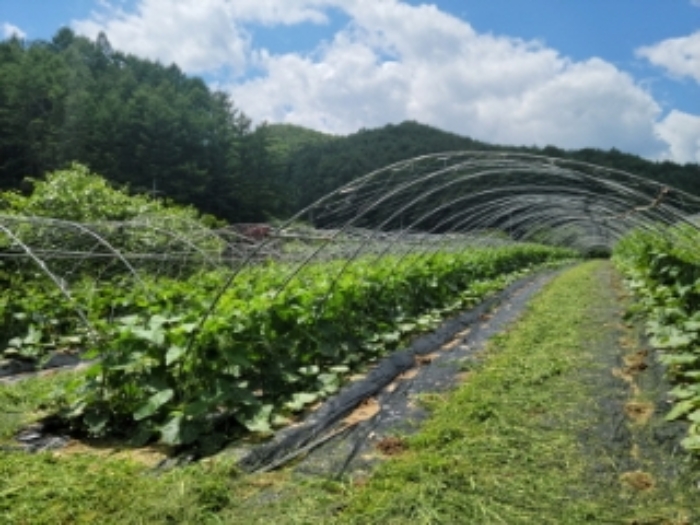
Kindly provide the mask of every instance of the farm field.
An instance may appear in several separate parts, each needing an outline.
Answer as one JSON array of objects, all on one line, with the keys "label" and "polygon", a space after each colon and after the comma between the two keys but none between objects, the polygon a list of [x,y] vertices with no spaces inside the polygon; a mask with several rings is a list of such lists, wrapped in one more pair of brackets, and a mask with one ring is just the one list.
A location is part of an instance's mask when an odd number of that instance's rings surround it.
[{"label": "farm field", "polygon": [[427,256],[383,257],[380,265],[371,259],[308,265],[288,283],[288,267],[273,264],[244,271],[219,299],[217,310],[211,311],[212,299],[222,285],[221,277],[208,273],[177,280],[160,276],[152,285],[153,295],[144,297],[142,289],[128,290],[117,280],[73,284],[72,299],[91,306],[87,316],[96,335],[89,335],[56,289],[53,296],[41,292],[49,287],[42,281],[34,288],[14,282],[6,293],[3,311],[8,332],[13,329],[16,335],[9,338],[7,356],[41,361],[45,348],[57,349],[69,344],[91,346],[82,357],[99,360],[56,401],[58,412],[72,431],[95,437],[117,436],[140,445],[156,439],[167,445],[195,445],[204,455],[244,430],[266,434],[302,407],[337,391],[343,376],[393,349],[413,333],[430,328],[451,312],[470,306],[530,268],[574,256],[568,251],[530,245],[516,245],[499,248],[473,249],[461,254],[440,253]]},{"label": "farm field", "polygon": [[699,33],[690,25],[700,0],[641,10],[629,0],[603,4],[555,3],[534,11],[522,2],[381,2],[84,0],[49,9],[14,1],[0,19],[0,524],[561,524],[687,525],[700,522],[700,121],[694,88]]},{"label": "farm field", "polygon": [[[422,399],[432,415],[416,435],[397,436],[403,445],[368,478],[329,479],[302,477],[290,469],[249,476],[239,473],[231,456],[216,456],[193,465],[154,475],[150,464],[158,448],[116,452],[114,448],[74,448],[31,455],[3,452],[0,509],[14,523],[158,523],[227,523],[311,523],[450,523],[468,519],[482,523],[560,523],[618,522],[659,523],[693,523],[698,506],[697,475],[692,458],[679,452],[677,444],[686,427],[676,425],[671,433],[664,421],[665,383],[660,369],[647,351],[639,325],[629,318],[630,297],[610,263],[590,262],[565,271],[537,296],[516,325],[493,340],[470,367],[462,385],[454,392]],[[36,400],[63,380],[59,375],[49,382],[31,380],[1,389],[4,408],[11,402],[27,411],[37,410]]]},{"label": "farm field", "polygon": [[[426,158],[333,193],[312,212],[325,229],[291,221],[281,226],[247,225],[228,230],[194,211],[116,190],[78,164],[36,183],[32,195],[4,194],[13,207],[2,218],[0,317],[4,347],[0,383],[0,513],[11,523],[311,523],[533,523],[587,522],[693,523],[697,501],[700,400],[697,229],[676,207],[657,209],[669,190],[642,186],[634,192],[635,211],[650,214],[643,221],[625,211],[630,204],[609,196],[595,212],[624,217],[625,229],[603,231],[583,187],[579,211],[588,224],[568,223],[572,196],[546,214],[531,194],[500,199],[493,210],[479,204],[466,215],[452,200],[435,209],[422,202],[445,190],[504,160],[454,155],[454,169],[444,171],[446,159]],[[305,468],[307,455],[322,453],[324,444],[345,443],[352,451],[340,467]],[[406,409],[421,414],[412,427],[396,406],[383,405],[384,393],[420,381],[429,388],[406,394]],[[611,186],[588,165],[577,165],[582,185]],[[512,166],[550,172],[549,161],[515,157]],[[367,213],[385,230],[359,227]],[[379,427],[385,412],[391,412],[400,425]],[[514,220],[508,206],[520,206],[525,219]],[[487,334],[478,344],[468,338],[483,328]],[[671,201],[691,210],[686,195]],[[355,468],[354,456],[370,467]],[[526,288],[525,299],[509,300]],[[63,209],[64,218],[45,216]],[[438,359],[452,353],[451,365]]]}]

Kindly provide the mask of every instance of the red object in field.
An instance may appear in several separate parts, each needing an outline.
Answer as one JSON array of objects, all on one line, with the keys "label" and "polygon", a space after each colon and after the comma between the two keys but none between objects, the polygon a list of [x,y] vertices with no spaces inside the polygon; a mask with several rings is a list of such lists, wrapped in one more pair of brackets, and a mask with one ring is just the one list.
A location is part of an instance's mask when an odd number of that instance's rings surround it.
[{"label": "red object in field", "polygon": [[234,225],[235,229],[242,235],[248,238],[256,241],[260,241],[270,236],[272,232],[272,226],[265,224],[237,224],[239,225]]}]

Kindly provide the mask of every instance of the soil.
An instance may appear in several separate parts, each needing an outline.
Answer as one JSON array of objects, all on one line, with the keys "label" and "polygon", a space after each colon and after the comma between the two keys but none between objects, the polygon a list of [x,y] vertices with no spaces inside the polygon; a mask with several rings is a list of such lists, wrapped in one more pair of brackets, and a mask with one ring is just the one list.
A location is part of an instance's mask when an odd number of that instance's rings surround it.
[{"label": "soil", "polygon": [[387,456],[392,456],[400,454],[406,451],[408,447],[406,442],[403,438],[392,436],[394,437],[388,437],[381,440],[376,443],[376,448],[383,454]]}]

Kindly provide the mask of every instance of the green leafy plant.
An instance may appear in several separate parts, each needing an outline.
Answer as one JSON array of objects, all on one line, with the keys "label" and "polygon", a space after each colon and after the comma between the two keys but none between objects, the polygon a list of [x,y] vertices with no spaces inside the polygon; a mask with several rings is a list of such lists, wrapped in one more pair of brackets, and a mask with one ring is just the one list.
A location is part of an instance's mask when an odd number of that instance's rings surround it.
[{"label": "green leafy plant", "polygon": [[659,227],[654,230],[635,231],[619,242],[616,248],[614,259],[627,278],[629,286],[636,294],[641,308],[647,318],[646,329],[651,344],[661,352],[659,358],[667,368],[668,375],[677,385],[671,392],[675,402],[667,416],[668,420],[684,419],[690,422],[688,435],[681,443],[689,450],[700,451],[700,259],[697,248],[700,241],[700,231],[689,225],[680,225],[672,227]]},{"label": "green leafy plant", "polygon": [[101,340],[93,352],[102,358],[83,383],[75,386],[62,414],[76,426],[93,435],[121,433],[140,443],[154,438],[173,445],[200,444],[246,431],[266,433],[286,415],[337,391],[348,371],[397,347],[415,331],[429,329],[450,313],[470,305],[515,278],[523,267],[572,256],[568,251],[526,245],[426,257],[384,258],[380,266],[372,259],[356,260],[334,281],[328,278],[345,266],[342,262],[321,263],[307,268],[280,293],[270,293],[283,281],[287,271],[282,264],[241,273],[236,286],[228,290],[217,308],[201,326],[198,322],[209,304],[210,288],[189,282],[159,279],[161,301],[139,304],[137,296],[122,300],[124,314],[101,326]]}]

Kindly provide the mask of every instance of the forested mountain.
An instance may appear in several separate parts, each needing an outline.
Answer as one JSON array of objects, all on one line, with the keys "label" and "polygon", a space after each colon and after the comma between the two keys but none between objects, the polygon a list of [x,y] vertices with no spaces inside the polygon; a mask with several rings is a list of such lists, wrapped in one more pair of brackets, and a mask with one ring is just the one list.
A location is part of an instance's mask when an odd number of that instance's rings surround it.
[{"label": "forested mountain", "polygon": [[399,161],[421,155],[445,151],[494,149],[492,146],[464,137],[411,121],[395,125],[388,125],[381,128],[368,130],[364,129],[349,136],[315,144],[309,144],[290,155],[283,172],[279,175],[291,206],[288,211],[296,211],[310,204],[327,193],[361,175]]},{"label": "forested mountain", "polygon": [[538,155],[565,158],[626,171],[670,185],[700,196],[700,165],[690,164],[684,166],[669,162],[652,162],[635,155],[627,154],[614,149],[608,151],[585,149],[568,151],[550,146],[543,148],[516,148],[491,145],[447,132],[425,125],[410,121],[371,130],[362,130],[354,134],[328,142],[309,144],[290,155],[284,171],[277,175],[289,199],[290,211],[296,211],[312,203],[337,187],[371,171],[408,158],[430,153],[466,150],[516,151]]},{"label": "forested mountain", "polygon": [[324,144],[340,138],[336,136],[324,133],[300,126],[291,124],[268,124],[267,131],[269,151],[277,161],[287,162],[290,156],[306,146]]},{"label": "forested mountain", "polygon": [[128,185],[131,191],[149,193],[187,204],[231,222],[257,222],[290,215],[348,181],[392,163],[423,154],[462,150],[512,150],[568,158],[629,171],[700,195],[700,166],[653,162],[615,150],[605,151],[590,149],[566,151],[550,146],[543,148],[506,148],[487,144],[411,121],[358,132],[341,138],[290,124],[263,124],[254,128],[242,109],[237,108],[227,94],[210,90],[201,79],[187,76],[174,65],[167,66],[113,50],[104,34],[92,41],[64,28],[49,42],[12,39],[0,42],[0,189],[21,188],[24,177],[38,177],[77,161],[119,186]]},{"label": "forested mountain", "polygon": [[266,143],[264,134],[253,133],[251,122],[224,93],[211,91],[201,79],[188,77],[173,65],[168,67],[113,50],[103,34],[94,43],[64,27],[50,42],[38,41],[26,43],[15,38],[0,42],[0,189],[17,188],[25,176],[37,177],[77,160],[119,185],[129,184],[132,190],[153,192],[183,203],[191,203],[204,211],[232,221],[260,218],[262,189],[252,182],[260,169],[265,170]]},{"label": "forested mountain", "polygon": [[545,155],[560,156],[580,161],[626,171],[636,175],[658,181],[696,195],[700,195],[700,164],[695,164],[680,165],[669,161],[657,162],[652,162],[635,155],[621,152],[615,148],[605,151],[589,148],[567,152],[563,152],[552,147],[541,150]]}]

